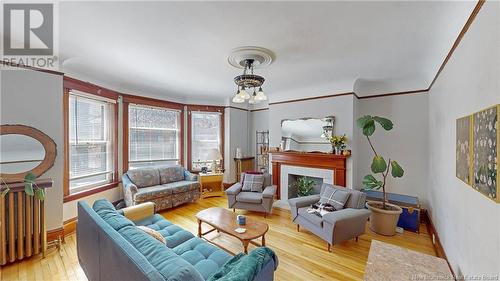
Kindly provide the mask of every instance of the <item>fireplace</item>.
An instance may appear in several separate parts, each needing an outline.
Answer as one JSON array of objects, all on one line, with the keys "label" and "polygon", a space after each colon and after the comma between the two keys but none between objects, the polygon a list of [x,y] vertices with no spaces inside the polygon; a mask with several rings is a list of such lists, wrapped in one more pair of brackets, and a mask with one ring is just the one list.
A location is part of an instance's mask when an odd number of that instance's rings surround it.
[{"label": "fireplace", "polygon": [[272,152],[271,156],[272,168],[273,184],[277,185],[277,199],[281,199],[286,200],[290,198],[288,186],[289,186],[289,174],[295,175],[312,177],[322,179],[322,182],[346,187],[346,163],[348,156],[338,155],[328,153],[302,152],[286,151],[284,152]]},{"label": "fireplace", "polygon": [[299,197],[298,196],[298,188],[295,184],[299,179],[300,178],[305,177],[309,180],[310,180],[314,181],[312,194],[319,194],[321,190],[321,187],[323,183],[323,178],[304,175],[300,175],[289,173],[288,176],[288,192],[287,199]]}]

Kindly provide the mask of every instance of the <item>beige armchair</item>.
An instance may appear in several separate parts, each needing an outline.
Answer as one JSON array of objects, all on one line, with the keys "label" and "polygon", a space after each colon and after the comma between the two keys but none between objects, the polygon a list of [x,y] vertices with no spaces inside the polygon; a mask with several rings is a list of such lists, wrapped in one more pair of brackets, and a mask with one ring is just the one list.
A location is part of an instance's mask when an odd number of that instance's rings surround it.
[{"label": "beige armchair", "polygon": [[264,176],[264,181],[262,194],[261,192],[242,191],[242,184],[246,173],[242,173],[240,182],[238,182],[226,190],[225,192],[228,198],[228,207],[233,209],[233,212],[236,209],[241,209],[260,212],[264,212],[265,217],[272,212],[274,197],[276,190],[276,186],[271,184],[271,175],[266,173]]}]

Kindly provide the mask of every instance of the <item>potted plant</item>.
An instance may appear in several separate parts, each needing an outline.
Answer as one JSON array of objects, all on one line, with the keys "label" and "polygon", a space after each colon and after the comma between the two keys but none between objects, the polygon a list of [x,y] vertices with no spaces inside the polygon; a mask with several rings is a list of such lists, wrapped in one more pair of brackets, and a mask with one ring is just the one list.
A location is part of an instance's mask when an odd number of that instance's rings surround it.
[{"label": "potted plant", "polygon": [[333,135],[329,137],[326,137],[331,144],[332,145],[332,149],[334,154],[341,154],[342,150],[346,148],[347,140],[347,138],[345,134],[343,135]]},{"label": "potted plant", "polygon": [[398,220],[402,210],[399,206],[388,203],[386,192],[386,180],[390,173],[393,178],[399,178],[404,175],[404,171],[400,165],[396,161],[389,158],[387,162],[382,156],[378,154],[373,145],[370,138],[375,131],[377,122],[384,130],[388,131],[393,128],[393,124],[391,120],[376,116],[365,115],[357,120],[357,124],[365,136],[374,154],[374,157],[371,164],[371,170],[373,174],[366,175],[363,179],[363,184],[366,189],[382,189],[383,194],[383,198],[382,202],[371,201],[366,203],[367,208],[371,210],[370,223],[370,228],[375,232],[384,235],[394,235]]},{"label": "potted plant", "polygon": [[312,195],[314,186],[314,181],[304,176],[305,177],[299,177],[291,186],[297,189],[297,194],[299,197]]}]

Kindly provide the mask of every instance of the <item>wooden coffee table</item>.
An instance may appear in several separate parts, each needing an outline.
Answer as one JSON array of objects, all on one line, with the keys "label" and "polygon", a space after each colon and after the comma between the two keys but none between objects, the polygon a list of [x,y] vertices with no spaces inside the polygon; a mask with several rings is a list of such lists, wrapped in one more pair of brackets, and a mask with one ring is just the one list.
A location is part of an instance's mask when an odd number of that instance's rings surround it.
[{"label": "wooden coffee table", "polygon": [[[244,253],[248,254],[248,247],[249,243],[258,246],[265,246],[265,235],[269,229],[268,224],[248,217],[246,219],[246,224],[241,226],[237,222],[237,215],[234,213],[226,209],[217,207],[213,207],[201,211],[196,215],[198,222],[198,236],[228,251],[227,249],[203,237],[205,235],[216,230],[227,234],[237,238],[242,242],[244,249]],[[202,233],[202,223],[206,223],[214,228]],[[241,234],[236,232],[235,229],[240,227],[246,228],[246,232]],[[261,244],[255,243],[257,242],[251,241],[260,237],[262,237]]]}]

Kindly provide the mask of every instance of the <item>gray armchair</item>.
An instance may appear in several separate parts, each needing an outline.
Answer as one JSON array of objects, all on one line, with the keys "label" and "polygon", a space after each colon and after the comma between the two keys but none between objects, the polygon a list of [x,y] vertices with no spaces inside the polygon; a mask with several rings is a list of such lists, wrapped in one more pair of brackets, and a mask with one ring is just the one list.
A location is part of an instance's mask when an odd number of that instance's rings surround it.
[{"label": "gray armchair", "polygon": [[242,183],[244,179],[245,173],[242,173],[240,182],[236,183],[225,191],[228,198],[228,207],[233,209],[233,212],[236,209],[241,209],[260,212],[264,212],[265,217],[272,212],[274,197],[277,188],[275,185],[271,185],[271,175],[266,173],[264,176],[264,180],[263,189],[262,193],[256,192],[246,191],[242,191]]},{"label": "gray armchair", "polygon": [[[370,211],[364,208],[366,198],[365,194],[357,190],[342,188],[337,188],[332,185],[324,183],[321,189],[321,194],[294,198],[288,200],[291,209],[292,219],[297,225],[297,230],[300,231],[300,226],[304,227],[327,242],[327,248],[329,252],[332,245],[354,238],[357,242],[359,236],[365,233],[366,221],[370,215]],[[348,191],[350,195],[343,209],[328,213],[321,217],[307,212],[307,209],[313,204],[319,201],[322,194],[328,189],[333,189]]]}]

